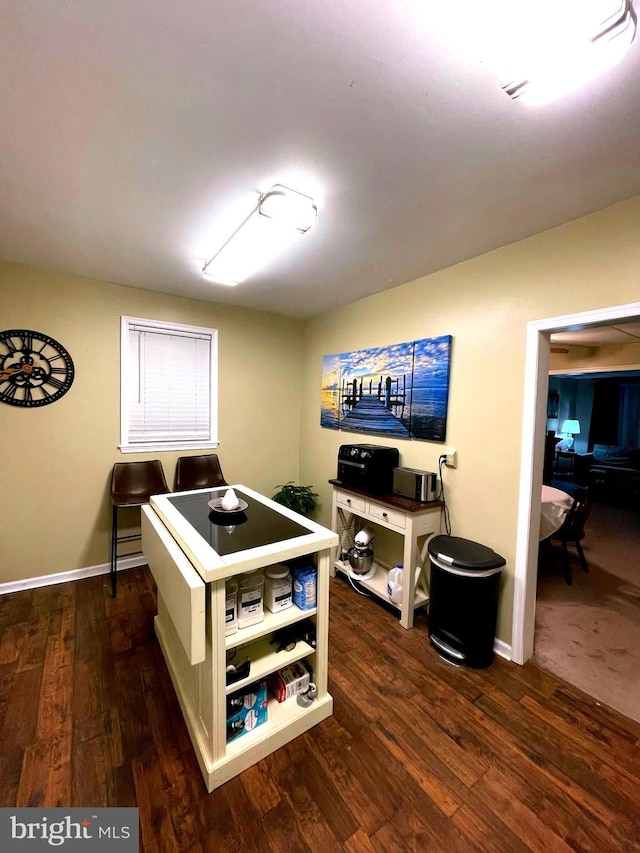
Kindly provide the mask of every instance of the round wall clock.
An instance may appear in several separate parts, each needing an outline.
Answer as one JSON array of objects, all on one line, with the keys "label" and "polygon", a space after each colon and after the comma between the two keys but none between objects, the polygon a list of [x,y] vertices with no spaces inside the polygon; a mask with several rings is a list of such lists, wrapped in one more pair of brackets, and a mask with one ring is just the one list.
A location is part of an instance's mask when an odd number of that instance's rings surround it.
[{"label": "round wall clock", "polygon": [[72,385],[75,373],[72,359],[68,352],[58,341],[43,333],[27,330],[8,330],[0,332],[0,401],[11,405],[30,407],[46,405],[56,401],[66,393]]}]

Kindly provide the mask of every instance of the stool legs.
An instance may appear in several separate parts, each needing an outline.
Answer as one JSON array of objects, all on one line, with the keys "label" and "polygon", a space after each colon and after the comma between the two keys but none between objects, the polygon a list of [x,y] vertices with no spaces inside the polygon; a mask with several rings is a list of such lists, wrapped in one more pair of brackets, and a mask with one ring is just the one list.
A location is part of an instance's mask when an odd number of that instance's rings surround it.
[{"label": "stool legs", "polygon": [[[113,505],[112,516],[111,551],[110,568],[111,590],[112,598],[115,598],[117,594],[117,573],[118,547],[120,543],[129,542],[137,540],[141,540],[141,532],[119,536],[118,533],[118,506]],[[121,557],[131,557],[143,554],[141,549],[138,550],[118,555]],[[123,509],[129,509],[141,505],[135,504],[119,507]]]},{"label": "stool legs", "polygon": [[118,517],[118,508],[113,505],[112,516],[111,554],[110,570],[111,590],[112,598],[115,598],[117,593],[117,543],[118,539],[117,535]]}]

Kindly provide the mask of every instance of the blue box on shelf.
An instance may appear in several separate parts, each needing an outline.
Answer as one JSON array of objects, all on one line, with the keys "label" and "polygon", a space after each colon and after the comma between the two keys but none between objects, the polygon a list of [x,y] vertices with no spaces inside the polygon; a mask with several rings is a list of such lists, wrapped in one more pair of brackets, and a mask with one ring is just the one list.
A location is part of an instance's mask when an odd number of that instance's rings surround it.
[{"label": "blue box on shelf", "polygon": [[251,731],[268,720],[268,709],[267,682],[264,680],[253,684],[227,697],[227,703],[226,738],[227,742]]}]

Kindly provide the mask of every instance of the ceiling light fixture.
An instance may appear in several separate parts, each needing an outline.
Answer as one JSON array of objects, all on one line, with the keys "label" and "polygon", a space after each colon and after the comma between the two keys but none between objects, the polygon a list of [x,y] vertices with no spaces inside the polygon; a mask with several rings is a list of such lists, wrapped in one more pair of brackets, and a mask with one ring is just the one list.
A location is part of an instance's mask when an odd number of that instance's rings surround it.
[{"label": "ceiling light fixture", "polygon": [[204,265],[202,272],[205,277],[217,283],[232,286],[239,284],[259,268],[263,267],[294,240],[297,234],[307,233],[317,216],[317,208],[312,198],[282,185],[276,184],[268,192],[261,194],[255,207],[209,260]]},{"label": "ceiling light fixture", "polygon": [[560,3],[555,0],[539,0],[528,11],[528,16],[518,22],[518,32],[512,34],[502,52],[502,68],[509,68],[509,74],[503,74],[502,79],[509,80],[501,87],[512,97],[536,105],[551,102],[616,65],[627,52],[635,36],[637,21],[631,0],[566,0]]}]

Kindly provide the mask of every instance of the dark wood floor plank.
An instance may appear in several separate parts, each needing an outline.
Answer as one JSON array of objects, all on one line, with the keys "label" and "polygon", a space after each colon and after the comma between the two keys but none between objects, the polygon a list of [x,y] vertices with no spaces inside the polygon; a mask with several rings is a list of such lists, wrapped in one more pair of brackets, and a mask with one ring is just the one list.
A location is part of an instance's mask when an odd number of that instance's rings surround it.
[{"label": "dark wood floor plank", "polygon": [[15,805],[19,807],[31,807],[35,808],[49,805],[46,796],[48,784],[48,774],[51,757],[51,742],[39,740],[24,749],[19,784],[16,794]]},{"label": "dark wood floor plank", "polygon": [[[283,796],[280,803],[262,818],[261,825],[272,839],[277,839],[277,847],[282,843],[282,835],[276,823],[286,814],[288,827],[293,826],[292,845],[295,850],[295,843],[317,853],[338,853],[341,849],[339,835],[343,832],[347,838],[357,827],[346,805],[335,793],[331,781],[315,763],[302,737],[292,744],[286,755],[279,751],[269,757],[269,775],[283,790]],[[313,775],[318,775],[317,784],[313,785]],[[303,826],[304,834],[299,831]],[[349,831],[343,831],[348,825]],[[298,841],[293,843],[297,835]]]},{"label": "dark wood floor plank", "polygon": [[0,732],[0,751],[17,746],[26,747],[34,740],[38,717],[39,700],[41,687],[43,666],[20,672],[16,672],[10,682],[8,700],[2,728]]},{"label": "dark wood floor plank", "polygon": [[259,815],[247,795],[239,777],[234,778],[211,794],[207,794],[203,784],[191,770],[198,770],[195,758],[190,763],[190,756],[185,755],[185,766],[194,796],[194,804],[197,810],[199,823],[202,827],[202,846],[204,851],[246,851],[252,853],[268,849],[261,826]]},{"label": "dark wood floor plank", "polygon": [[65,643],[59,636],[51,636],[47,640],[39,701],[36,735],[39,739],[51,738],[62,730],[68,730],[71,734],[72,720],[73,673],[73,646],[69,641]]},{"label": "dark wood floor plank", "polygon": [[[386,821],[383,809],[378,806],[376,799],[368,793],[366,777],[362,778],[358,772],[357,745],[342,725],[342,721],[337,714],[315,728],[309,736],[309,747],[317,762],[330,777],[336,790],[349,807],[359,825],[368,836],[373,835]],[[350,708],[349,700],[341,701],[341,691],[333,684],[334,706],[343,710]]]},{"label": "dark wood floor plank", "polygon": [[111,769],[108,758],[110,751],[103,737],[97,736],[90,740],[83,740],[75,745],[73,751],[73,765],[74,769],[73,784],[73,795],[72,799],[74,807],[107,807],[109,803],[108,777]]},{"label": "dark wood floor plank", "polygon": [[452,822],[447,822],[445,831],[438,825],[431,822],[428,814],[404,804],[397,811],[393,819],[387,822],[374,836],[374,845],[378,850],[389,851],[401,850],[408,851],[433,851],[433,853],[470,853],[473,849],[473,844],[463,836]]},{"label": "dark wood floor plank", "polygon": [[512,831],[516,835],[527,843],[532,850],[541,851],[552,850],[556,853],[571,853],[573,848],[553,831],[545,822],[545,818],[537,813],[522,800],[521,791],[513,788],[505,782],[505,776],[496,770],[490,770],[476,786],[484,791],[483,797],[486,803],[492,802],[494,810],[500,813],[500,818]]},{"label": "dark wood floor plank", "polygon": [[[428,750],[424,750],[424,742],[413,730],[409,721],[399,720],[392,719],[376,725],[372,730],[392,757],[402,765],[445,816],[452,817],[464,802],[461,796],[456,796],[455,790],[461,783],[456,779],[452,779],[449,770]],[[433,772],[436,761],[438,763],[437,772]],[[447,778],[446,783],[442,777]]]},{"label": "dark wood floor plank", "polygon": [[592,698],[586,697],[567,685],[565,685],[554,690],[551,698],[558,709],[565,709],[565,714],[573,719],[588,720],[597,727],[596,731],[603,730],[613,735],[620,740],[621,744],[636,744],[640,738],[640,723],[630,719]]},{"label": "dark wood floor plank", "polygon": [[17,747],[12,748],[4,746],[0,752],[0,808],[4,808],[15,806],[17,801],[17,793],[19,788],[23,759],[23,750]]},{"label": "dark wood floor plank", "polygon": [[368,834],[360,827],[349,839],[345,841],[343,848],[348,853],[379,853],[374,846]]},{"label": "dark wood floor plank", "polygon": [[[24,671],[41,665],[43,653],[50,635],[51,616],[45,612],[40,612],[36,621],[22,625],[20,638],[17,651],[17,665],[18,671]],[[61,619],[61,610],[54,610],[52,614],[57,619]]]},{"label": "dark wood floor plank", "polygon": [[536,714],[530,712],[522,702],[515,703],[503,694],[493,691],[488,691],[475,703],[483,712],[487,713],[508,731],[515,733],[523,744],[532,743],[542,758],[562,770],[589,793],[616,810],[623,810],[631,815],[636,812],[635,796],[640,795],[639,782],[620,768],[616,774],[617,784],[609,784],[610,773],[601,756],[602,744],[598,750],[592,748],[593,741],[587,738],[585,743],[575,741],[570,748],[567,739],[555,728],[550,726]]},{"label": "dark wood floor plank", "polygon": [[51,807],[66,807],[72,800],[72,759],[70,729],[58,735],[36,740],[24,750],[18,790],[16,794],[16,805],[34,807],[44,805]]},{"label": "dark wood floor plank", "polygon": [[383,853],[389,851],[515,853],[524,850],[612,853],[640,850],[640,727],[530,664],[520,668],[498,658],[487,670],[455,669],[441,660],[428,643],[426,617],[419,613],[413,630],[402,629],[394,613],[355,593],[341,580],[331,581],[329,680],[335,715],[208,795],[154,630],[155,587],[148,569],[120,572],[118,598],[111,599],[108,578],[102,577],[0,597],[0,806],[139,806],[142,851],[265,853],[272,851]]},{"label": "dark wood floor plank", "polygon": [[526,707],[552,727],[564,738],[585,747],[585,733],[590,737],[586,743],[599,745],[597,754],[613,766],[617,771],[624,770],[636,777],[640,776],[640,756],[635,748],[634,742],[627,736],[622,736],[612,728],[597,722],[593,718],[573,707],[568,707],[566,703],[554,701],[554,695],[547,700],[545,707],[532,697],[524,696],[520,701]]},{"label": "dark wood floor plank", "polygon": [[113,675],[114,679],[111,689],[116,700],[119,713],[123,759],[128,761],[144,754],[151,740],[141,675],[137,668],[135,650],[128,650],[114,659]]},{"label": "dark wood floor plank", "polygon": [[0,652],[4,652],[3,645],[3,640],[4,634],[7,628],[15,625],[18,621],[15,615],[19,598],[25,592],[17,592],[12,594],[0,596]]},{"label": "dark wood floor plank", "polygon": [[[530,780],[538,777],[536,768],[540,768],[550,784],[558,787],[589,815],[603,823],[623,844],[640,835],[640,817],[637,806],[640,790],[637,780],[630,780],[624,770],[618,774],[591,749],[567,743],[550,727],[542,723],[520,703],[514,703],[507,697],[494,691],[488,691],[477,703],[488,714],[481,722],[487,729],[511,738],[520,753],[532,762],[523,778]],[[520,770],[512,761],[512,756],[510,751],[504,758],[504,764],[512,763],[514,769]]]},{"label": "dark wood floor plank", "polygon": [[[388,727],[393,725],[395,737],[403,738],[403,726],[412,730],[423,744],[428,743],[430,753],[447,769],[465,785],[470,786],[485,772],[489,764],[484,745],[471,729],[465,726],[466,714],[465,709],[461,710],[459,720],[436,712],[444,705],[451,703],[453,697],[448,697],[444,702],[434,705],[433,697],[416,696],[413,702],[404,711],[401,719],[387,718],[383,723]],[[467,701],[458,696],[462,705]]]},{"label": "dark wood floor plank", "polygon": [[[457,732],[457,736],[468,738],[491,767],[510,768],[520,779],[520,785],[524,791],[552,787],[557,789],[563,797],[572,799],[583,809],[605,825],[612,826],[616,817],[616,812],[580,787],[570,776],[558,769],[548,757],[549,750],[542,737],[532,739],[529,729],[524,725],[515,733],[503,727],[499,722],[483,714],[476,706],[456,707],[463,700],[451,697],[443,704],[425,703],[423,709],[426,714],[430,710],[439,723]],[[514,703],[513,714],[515,718],[522,717],[527,711],[518,703]],[[567,798],[565,807],[571,810],[572,804]],[[466,799],[473,806],[475,801]],[[488,690],[494,689],[487,685]]]},{"label": "dark wood floor plank", "polygon": [[5,665],[11,663],[17,663],[22,645],[24,641],[24,626],[20,623],[16,623],[5,627],[2,632],[0,639],[0,665]]},{"label": "dark wood floor plank", "polygon": [[465,803],[452,817],[452,821],[461,834],[478,853],[524,853],[531,850],[529,844],[513,831],[489,809],[482,802],[478,808]]},{"label": "dark wood floor plank", "polygon": [[113,675],[113,657],[105,642],[108,632],[103,599],[100,578],[93,578],[77,586],[76,596],[77,600],[75,629],[76,637],[76,649],[74,659],[74,675],[73,718],[76,741],[93,738],[99,733],[105,714],[109,714],[115,700],[114,692],[108,688],[115,682]]},{"label": "dark wood floor plank", "polygon": [[137,804],[140,811],[140,824],[142,847],[148,853],[152,851],[159,853],[177,853],[180,849],[174,830],[171,817],[170,802],[154,751],[151,747],[143,754],[135,757],[132,762]]},{"label": "dark wood floor plank", "polygon": [[113,767],[109,769],[106,780],[107,796],[108,807],[136,807],[137,805],[133,769],[130,763],[121,762],[118,766]]},{"label": "dark wood floor plank", "polygon": [[273,780],[266,768],[267,762],[262,761],[251,767],[240,775],[239,781],[244,789],[246,798],[252,803],[254,810],[259,817],[263,817],[266,813],[277,806],[281,800],[281,789],[277,782]]},{"label": "dark wood floor plank", "polygon": [[312,849],[307,841],[306,835],[301,825],[297,821],[294,811],[288,800],[282,800],[276,808],[267,813],[260,821],[260,827],[266,849],[275,853],[312,853]]},{"label": "dark wood floor plank", "polygon": [[115,599],[110,597],[105,600],[106,622],[110,638],[111,648],[114,653],[128,651],[134,647],[138,639],[144,639],[147,632],[144,612],[140,604],[140,598],[137,585],[130,572],[119,573],[118,586],[118,593]]},{"label": "dark wood floor plank", "polygon": [[4,721],[11,701],[12,692],[11,688],[17,669],[17,661],[8,663],[0,664],[0,744],[2,739],[1,733],[4,725]]}]

